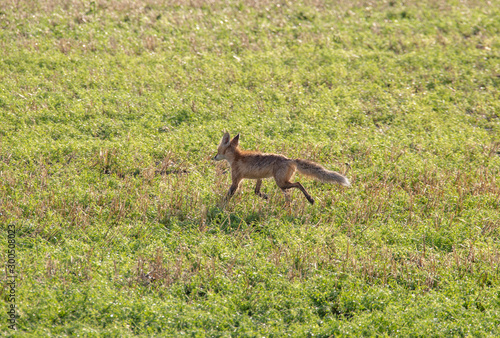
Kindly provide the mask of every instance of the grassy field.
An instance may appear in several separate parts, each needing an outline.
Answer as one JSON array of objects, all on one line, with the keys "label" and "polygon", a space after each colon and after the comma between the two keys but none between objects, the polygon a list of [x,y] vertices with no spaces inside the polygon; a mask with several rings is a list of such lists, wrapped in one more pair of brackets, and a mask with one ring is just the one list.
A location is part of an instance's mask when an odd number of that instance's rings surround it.
[{"label": "grassy field", "polygon": [[[29,336],[189,336],[308,337],[357,336],[500,336],[500,1],[463,1],[232,1],[4,0],[0,2],[0,209],[2,267],[8,263],[8,225],[15,225],[17,332],[8,327],[9,284],[2,288],[0,335]],[[290,208],[272,179],[264,182],[263,190],[271,197],[267,202],[253,194],[253,182],[247,181],[224,209],[219,205],[231,182],[227,164],[211,161],[224,130],[241,134],[240,147],[308,159],[344,173],[349,162],[350,189],[297,177],[317,201],[312,207],[299,191],[294,191]],[[9,280],[6,268],[1,280]]]}]

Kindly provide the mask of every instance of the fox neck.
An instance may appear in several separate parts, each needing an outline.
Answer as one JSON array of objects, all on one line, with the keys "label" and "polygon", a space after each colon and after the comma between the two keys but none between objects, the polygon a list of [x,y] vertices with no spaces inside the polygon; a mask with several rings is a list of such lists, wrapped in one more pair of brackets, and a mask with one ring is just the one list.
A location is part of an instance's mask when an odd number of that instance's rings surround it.
[{"label": "fox neck", "polygon": [[224,155],[225,155],[227,162],[231,165],[238,160],[241,156],[241,151],[238,147],[234,148],[232,147],[228,149]]}]

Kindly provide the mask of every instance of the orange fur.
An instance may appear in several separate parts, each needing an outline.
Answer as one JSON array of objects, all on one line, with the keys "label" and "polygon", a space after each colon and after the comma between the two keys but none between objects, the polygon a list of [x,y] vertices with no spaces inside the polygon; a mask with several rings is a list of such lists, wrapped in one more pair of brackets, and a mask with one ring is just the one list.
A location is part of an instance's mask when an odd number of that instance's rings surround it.
[{"label": "orange fur", "polygon": [[267,178],[274,177],[276,183],[286,195],[286,191],[291,188],[296,188],[302,191],[309,202],[313,204],[314,200],[300,183],[291,181],[296,171],[315,178],[324,182],[335,182],[345,186],[350,186],[349,180],[341,174],[326,169],[320,165],[311,161],[299,159],[291,159],[279,154],[273,154],[261,153],[257,151],[251,151],[241,150],[238,145],[239,141],[239,133],[231,140],[229,135],[226,131],[218,147],[218,152],[213,160],[227,160],[231,167],[232,183],[227,196],[228,201],[235,192],[242,179],[257,179],[255,193],[263,198],[267,199],[266,195],[260,192],[261,183],[263,178]]}]

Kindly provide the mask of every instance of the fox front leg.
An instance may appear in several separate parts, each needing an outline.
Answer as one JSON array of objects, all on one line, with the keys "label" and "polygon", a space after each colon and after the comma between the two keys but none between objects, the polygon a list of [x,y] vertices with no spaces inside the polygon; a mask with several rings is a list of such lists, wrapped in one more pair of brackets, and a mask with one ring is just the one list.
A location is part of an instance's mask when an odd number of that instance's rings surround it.
[{"label": "fox front leg", "polygon": [[232,183],[225,198],[225,201],[228,202],[234,194],[238,188],[239,185],[241,181],[241,178],[234,178],[233,176]]}]

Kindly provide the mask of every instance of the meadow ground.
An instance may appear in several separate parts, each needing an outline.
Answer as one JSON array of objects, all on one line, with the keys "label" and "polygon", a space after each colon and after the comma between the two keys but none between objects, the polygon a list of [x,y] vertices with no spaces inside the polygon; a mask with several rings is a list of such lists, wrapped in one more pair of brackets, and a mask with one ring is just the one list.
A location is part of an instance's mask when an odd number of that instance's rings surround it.
[{"label": "meadow ground", "polygon": [[[1,265],[8,262],[8,225],[15,226],[15,299],[11,300],[10,270],[3,271],[0,335],[67,336],[267,336],[487,336],[500,336],[500,118],[500,1],[264,1],[120,1],[4,0],[0,2],[0,179]],[[308,159],[342,172],[348,161],[353,188],[347,189],[297,177],[317,201],[312,207],[297,190],[290,209],[273,181],[266,181],[262,190],[271,196],[267,202],[254,195],[249,181],[224,209],[217,206],[231,184],[227,164],[211,162],[223,130],[241,134],[241,147]],[[17,305],[17,332],[7,327],[9,304]]]}]

